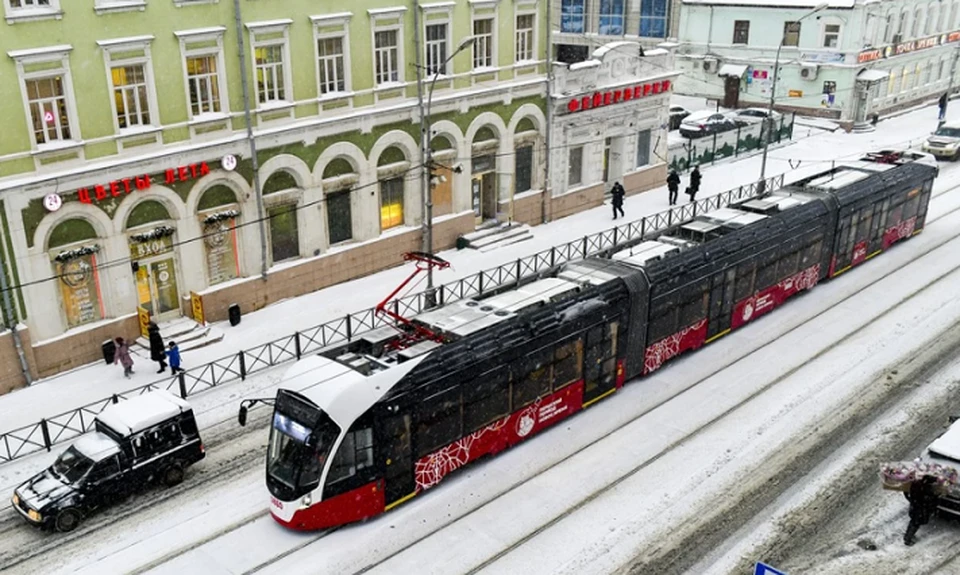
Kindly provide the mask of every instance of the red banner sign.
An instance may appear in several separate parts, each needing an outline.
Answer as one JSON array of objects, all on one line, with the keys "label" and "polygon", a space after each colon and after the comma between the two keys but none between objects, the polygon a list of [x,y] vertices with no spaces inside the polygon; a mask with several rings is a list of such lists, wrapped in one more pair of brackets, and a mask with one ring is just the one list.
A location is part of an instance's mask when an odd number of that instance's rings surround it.
[{"label": "red banner sign", "polygon": [[621,88],[604,92],[595,92],[594,94],[572,99],[567,103],[567,110],[572,113],[643,98],[653,94],[660,94],[669,91],[671,84],[671,80],[662,81]]},{"label": "red banner sign", "polygon": [[[150,188],[155,180],[149,174],[113,181],[106,184],[96,185],[91,188],[81,188],[76,191],[80,202],[89,204],[128,194],[134,191],[142,191]],[[201,163],[169,169],[165,171],[163,181],[167,186],[178,182],[184,182],[202,177],[210,173],[210,169],[206,161]]]},{"label": "red banner sign", "polygon": [[882,59],[910,53],[917,51],[955,42],[960,40],[960,30],[946,35],[934,36],[922,39],[905,42],[880,48],[873,48],[860,52],[857,59],[859,63],[865,63]]}]

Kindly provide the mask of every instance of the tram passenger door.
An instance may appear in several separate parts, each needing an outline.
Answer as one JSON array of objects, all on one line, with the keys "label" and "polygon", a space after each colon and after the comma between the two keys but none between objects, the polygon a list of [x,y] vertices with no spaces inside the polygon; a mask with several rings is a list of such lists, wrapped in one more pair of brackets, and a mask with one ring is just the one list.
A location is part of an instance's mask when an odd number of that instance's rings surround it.
[{"label": "tram passenger door", "polygon": [[734,291],[736,272],[736,268],[734,267],[714,276],[711,284],[707,338],[708,342],[711,338],[721,335],[730,330],[731,324],[731,318],[734,301]]},{"label": "tram passenger door", "polygon": [[411,418],[409,414],[387,417],[383,419],[383,440],[381,444],[383,448],[380,457],[385,466],[385,503],[388,507],[414,492],[415,488],[415,481],[411,448]]}]

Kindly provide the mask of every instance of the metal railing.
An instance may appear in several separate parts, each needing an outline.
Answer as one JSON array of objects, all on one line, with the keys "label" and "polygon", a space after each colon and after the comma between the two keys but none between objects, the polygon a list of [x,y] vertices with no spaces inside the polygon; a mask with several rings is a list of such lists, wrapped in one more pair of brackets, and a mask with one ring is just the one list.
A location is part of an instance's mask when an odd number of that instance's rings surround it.
[{"label": "metal railing", "polygon": [[[377,315],[372,308],[345,316],[239,352],[177,374],[39,421],[40,422],[0,434],[0,464],[43,450],[49,451],[53,445],[75,438],[92,429],[95,418],[107,405],[154,390],[173,390],[184,398],[233,381],[243,380],[252,375],[332,346],[345,343],[363,333],[390,324],[389,318]],[[437,287],[437,300],[440,305],[484,294],[545,275],[564,263],[607,252],[620,245],[665,229],[705,211],[714,210],[758,193],[758,182],[655,214],[568,242]],[[390,301],[395,312],[412,317],[426,309],[425,293],[420,292]],[[767,179],[767,191],[783,185],[783,174]]]}]

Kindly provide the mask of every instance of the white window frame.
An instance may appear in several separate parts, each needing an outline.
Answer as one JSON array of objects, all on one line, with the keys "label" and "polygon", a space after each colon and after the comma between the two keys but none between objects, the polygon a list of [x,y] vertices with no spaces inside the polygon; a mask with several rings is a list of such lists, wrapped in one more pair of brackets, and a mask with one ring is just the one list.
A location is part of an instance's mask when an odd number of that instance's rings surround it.
[{"label": "white window frame", "polygon": [[[819,47],[824,49],[841,50],[843,43],[844,26],[843,22],[834,18],[824,18],[820,24],[820,43]],[[836,46],[827,46],[827,26],[837,26],[838,30],[836,34]]]},{"label": "white window frame", "polygon": [[[24,113],[30,135],[32,151],[39,152],[68,148],[81,145],[82,140],[69,60],[69,55],[73,48],[71,45],[60,45],[43,48],[7,52],[8,56],[15,61],[18,75]],[[60,75],[68,121],[71,135],[71,139],[61,139],[41,144],[37,143],[30,106],[27,94],[26,81],[37,80]],[[36,64],[45,64],[59,62],[60,66],[27,73],[24,67]]]},{"label": "white window frame", "polygon": [[[497,13],[491,13],[477,14],[475,9],[471,16],[471,25],[470,27],[471,35],[476,38],[471,50],[471,68],[476,73],[483,73],[498,69],[498,17]],[[490,62],[483,66],[476,66],[477,58],[477,51],[481,44],[481,39],[475,33],[475,23],[480,20],[491,20],[491,29],[489,37],[490,47]]]},{"label": "white window frame", "polygon": [[[155,79],[152,67],[152,58],[150,49],[154,36],[150,35],[101,41],[96,42],[103,52],[108,87],[110,91],[110,101],[115,130],[118,135],[123,135],[153,131],[159,128],[160,124],[158,116],[158,101],[155,88]],[[148,113],[151,121],[148,125],[141,124],[135,127],[120,128],[112,75],[112,69],[129,65],[143,65],[145,86],[147,94]],[[145,55],[136,57],[119,59],[113,59],[114,54],[133,51],[142,50]]]},{"label": "white window frame", "polygon": [[[405,85],[404,23],[404,18],[407,8],[404,6],[366,10],[371,20],[371,54],[373,54],[373,64],[371,68],[374,90],[394,89]],[[397,71],[396,69],[397,79],[378,83],[376,62],[377,58],[376,39],[377,32],[395,31],[397,38]]]},{"label": "white window frame", "polygon": [[922,32],[922,28],[925,17],[925,11],[922,6],[918,6],[914,12],[911,30],[911,39],[915,39],[919,37]]},{"label": "white window frame", "polygon": [[[450,73],[450,61],[447,60],[452,52],[451,37],[451,24],[449,20],[441,20],[437,20],[425,21],[423,27],[425,76],[432,79],[435,75],[439,78],[447,77]],[[444,38],[440,41],[431,41],[427,33],[428,27],[440,26],[444,28]],[[437,54],[437,70],[431,68],[431,52],[437,51],[442,47],[442,54]]]},{"label": "white window frame", "polygon": [[49,5],[43,6],[38,4],[39,0],[19,0],[24,4],[29,3],[30,6],[23,5],[19,7],[14,7],[12,0],[2,0],[7,24],[13,24],[17,22],[34,20],[55,19],[60,20],[63,16],[63,12],[60,4],[60,0],[49,0]]},{"label": "white window frame", "polygon": [[[428,42],[427,27],[437,25],[444,25],[446,29],[445,40],[445,59],[450,57],[454,50],[452,38],[453,30],[452,15],[456,2],[447,1],[429,4],[421,4],[422,20],[422,33],[424,51],[423,58],[426,79],[432,79],[433,75],[430,71],[428,65],[428,55],[431,47]],[[451,75],[452,59],[443,66],[437,75],[438,80]]]},{"label": "white window frame", "polygon": [[98,15],[115,12],[138,11],[144,11],[146,8],[146,0],[95,0],[94,10]]},{"label": "white window frame", "polygon": [[[217,27],[174,32],[180,41],[182,76],[184,81],[184,93],[188,116],[190,123],[198,123],[226,119],[230,114],[229,101],[225,76],[225,62],[223,46],[223,37],[226,27],[221,26]],[[215,57],[217,61],[217,78],[220,108],[220,112],[202,112],[197,115],[193,114],[190,92],[189,79],[187,71],[187,59],[193,57],[211,57]],[[190,43],[208,43],[216,40],[217,47],[189,48]]]},{"label": "white window frame", "polygon": [[[518,3],[514,15],[514,64],[520,64],[533,63],[539,61],[538,47],[539,43],[538,24],[538,16],[535,3],[521,4]],[[530,33],[531,43],[529,47],[530,58],[521,58],[517,46],[519,43],[520,31],[517,27],[518,19],[522,16],[532,16],[533,20],[533,26]]]},{"label": "white window frame", "polygon": [[[258,111],[267,110],[292,106],[294,101],[293,94],[292,65],[289,36],[289,27],[294,22],[290,19],[275,20],[249,23],[245,24],[249,34],[252,81],[253,94]],[[264,102],[260,102],[260,93],[257,81],[257,73],[256,50],[260,48],[274,47],[279,46],[282,59],[280,64],[283,83],[283,97],[278,99],[270,99]],[[281,39],[274,38],[266,39],[257,36],[283,34]],[[276,64],[268,65],[275,68]]]},{"label": "white window frame", "polygon": [[[351,69],[349,23],[353,13],[346,12],[334,14],[315,16],[310,16],[313,25],[314,35],[314,57],[318,99],[323,99],[347,96],[353,94]],[[323,39],[341,38],[344,79],[343,77],[344,90],[324,93],[322,83],[319,43]],[[331,30],[321,31],[322,29],[334,27],[338,26],[342,29],[335,31]]]},{"label": "white window frame", "polygon": [[[567,160],[567,169],[566,186],[568,190],[572,188],[580,187],[584,185],[584,161],[586,154],[586,146],[582,145],[576,145],[571,147],[568,149]],[[580,159],[578,171],[579,177],[578,181],[574,182],[571,178],[572,174],[571,165],[571,157],[573,152],[578,149],[580,150]]]}]

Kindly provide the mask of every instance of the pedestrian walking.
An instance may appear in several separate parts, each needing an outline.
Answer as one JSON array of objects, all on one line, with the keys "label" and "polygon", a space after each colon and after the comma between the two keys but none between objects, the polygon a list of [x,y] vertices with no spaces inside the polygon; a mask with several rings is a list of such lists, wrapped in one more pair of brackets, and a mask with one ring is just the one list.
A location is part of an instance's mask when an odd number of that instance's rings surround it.
[{"label": "pedestrian walking", "polygon": [[941,96],[938,101],[939,115],[938,119],[941,123],[945,121],[946,113],[948,102],[948,95],[945,91]]},{"label": "pedestrian walking", "polygon": [[172,373],[175,374],[185,371],[181,367],[181,358],[179,349],[175,341],[170,341],[168,344],[168,349],[166,353]]},{"label": "pedestrian walking", "polygon": [[618,211],[621,217],[626,217],[622,208],[625,191],[621,184],[616,181],[611,190],[613,210],[613,219],[616,220]]},{"label": "pedestrian walking", "polygon": [[676,205],[679,187],[681,180],[676,170],[671,170],[666,181],[668,186],[669,196],[669,205],[671,206]]},{"label": "pedestrian walking", "polygon": [[690,175],[690,181],[686,192],[691,202],[695,202],[695,197],[699,190],[702,177],[698,167],[696,165]]},{"label": "pedestrian walking", "polygon": [[124,369],[124,376],[130,379],[130,375],[134,373],[133,368],[133,361],[130,353],[129,344],[121,337],[115,337],[116,348],[114,364],[119,363]]},{"label": "pedestrian walking", "polygon": [[939,498],[934,489],[936,478],[931,475],[924,475],[922,479],[913,481],[906,495],[910,503],[909,512],[910,521],[904,536],[904,542],[908,547],[916,542],[916,534],[920,526],[927,523],[936,511]]},{"label": "pedestrian walking", "polygon": [[166,369],[167,365],[164,344],[159,328],[155,322],[151,321],[148,326],[148,331],[151,355],[151,359],[159,363],[160,367],[157,373],[163,373]]}]

